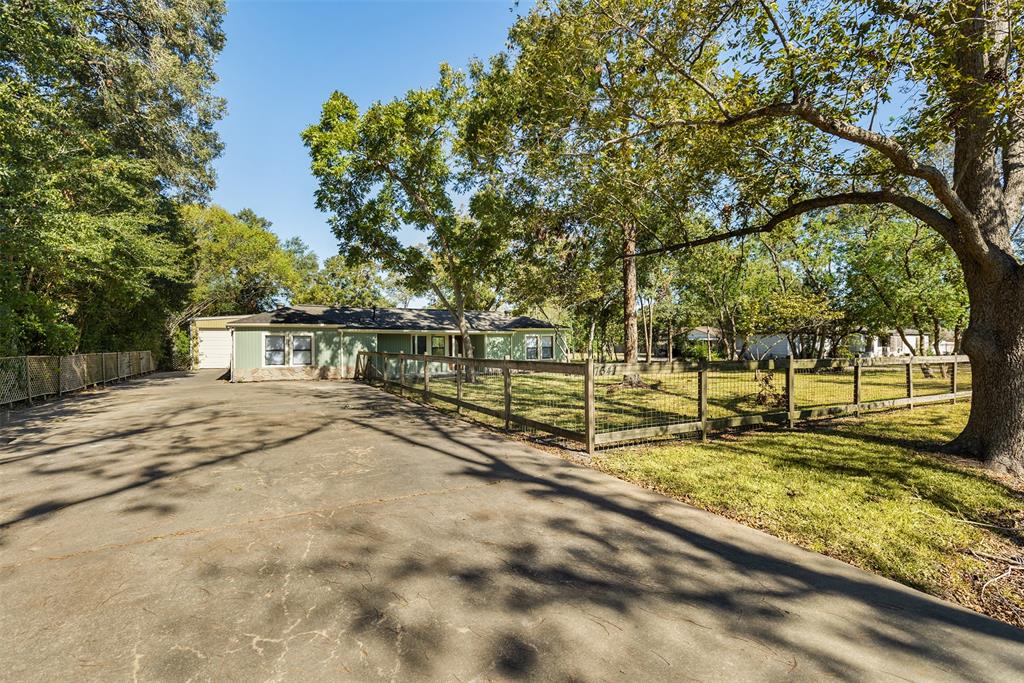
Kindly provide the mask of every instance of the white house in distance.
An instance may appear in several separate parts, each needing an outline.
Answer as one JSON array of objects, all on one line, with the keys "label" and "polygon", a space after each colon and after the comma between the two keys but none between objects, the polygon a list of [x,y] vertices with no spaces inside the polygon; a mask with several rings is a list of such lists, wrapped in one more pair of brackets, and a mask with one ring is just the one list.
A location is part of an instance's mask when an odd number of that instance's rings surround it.
[{"label": "white house in distance", "polygon": [[[903,341],[903,337],[895,330],[879,335],[867,335],[855,334],[847,339],[848,349],[857,357],[887,357],[915,355],[920,340],[924,349],[924,355],[935,354],[930,335],[914,329],[905,329],[904,334],[910,346]],[[751,335],[746,341],[745,348],[742,340],[737,340],[737,352],[741,352],[744,358],[750,360],[762,360],[786,358],[791,355],[790,341],[785,334],[769,334],[767,335]],[[706,342],[712,348],[720,348],[723,337],[718,329],[710,327],[693,328],[686,335],[687,341]],[[954,353],[954,341],[944,338],[939,343],[939,355],[948,355]],[[794,355],[800,355],[800,347],[796,346]]]},{"label": "white house in distance", "polygon": [[[932,346],[931,335],[912,329],[908,329],[903,332],[910,345],[909,347],[897,331],[893,331],[877,336],[866,336],[864,347],[860,355],[867,357],[905,356],[915,355],[918,348],[923,348],[925,356],[936,352]],[[955,346],[954,342],[949,339],[940,339],[939,344],[940,355],[953,354]]]}]

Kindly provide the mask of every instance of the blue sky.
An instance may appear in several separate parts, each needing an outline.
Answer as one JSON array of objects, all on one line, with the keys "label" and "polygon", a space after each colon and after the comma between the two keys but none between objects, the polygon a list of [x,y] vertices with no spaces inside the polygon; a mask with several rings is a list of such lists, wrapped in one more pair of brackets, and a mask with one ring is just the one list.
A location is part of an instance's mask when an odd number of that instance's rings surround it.
[{"label": "blue sky", "polygon": [[309,170],[309,158],[298,134],[319,118],[320,107],[333,90],[341,90],[364,108],[376,100],[387,100],[435,82],[442,60],[461,68],[473,57],[486,57],[502,49],[508,29],[514,19],[513,0],[464,0],[456,2],[401,1],[275,1],[229,0],[225,28],[228,42],[218,61],[218,94],[227,99],[228,114],[217,126],[226,149],[215,165],[219,181],[211,200],[233,212],[248,207],[273,222],[273,229],[284,239],[298,234],[323,259],[337,252],[337,243],[326,223],[326,217],[315,209],[313,195],[317,186]]}]

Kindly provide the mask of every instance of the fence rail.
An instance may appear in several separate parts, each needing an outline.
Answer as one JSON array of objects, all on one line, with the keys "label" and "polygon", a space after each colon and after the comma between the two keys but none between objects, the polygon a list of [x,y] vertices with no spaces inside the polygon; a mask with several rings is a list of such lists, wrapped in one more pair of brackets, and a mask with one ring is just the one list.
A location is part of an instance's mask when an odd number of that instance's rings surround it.
[{"label": "fence rail", "polygon": [[64,356],[32,356],[0,357],[0,406],[23,401],[31,402],[37,398],[48,396],[58,396],[90,386],[94,386],[148,373],[156,369],[150,351],[130,351],[83,354]]},{"label": "fence rail", "polygon": [[601,364],[479,359],[383,352],[360,352],[355,378],[428,401],[438,401],[497,419],[508,430],[514,425],[581,443],[591,453],[596,447],[684,434],[706,435],[711,432],[750,425],[781,424],[793,426],[797,421],[970,398],[970,364],[967,356],[930,356],[828,360],[785,359],[757,361],[666,362]]}]

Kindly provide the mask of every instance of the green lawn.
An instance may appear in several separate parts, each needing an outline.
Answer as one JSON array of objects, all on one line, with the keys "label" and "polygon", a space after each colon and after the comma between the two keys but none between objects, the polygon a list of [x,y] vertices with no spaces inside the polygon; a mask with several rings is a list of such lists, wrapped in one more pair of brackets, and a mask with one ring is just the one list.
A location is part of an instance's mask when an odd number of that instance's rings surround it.
[{"label": "green lawn", "polygon": [[600,451],[593,460],[596,467],[614,475],[743,522],[810,549],[826,554],[1024,627],[1024,578],[1019,571],[982,589],[986,581],[1004,572],[1008,565],[974,556],[971,552],[1007,557],[1024,557],[1024,496],[980,471],[955,464],[933,453],[938,445],[955,435],[967,418],[967,404],[933,406],[875,414],[862,419],[849,418],[815,423],[802,430],[766,430],[716,438],[705,444],[689,441]]}]

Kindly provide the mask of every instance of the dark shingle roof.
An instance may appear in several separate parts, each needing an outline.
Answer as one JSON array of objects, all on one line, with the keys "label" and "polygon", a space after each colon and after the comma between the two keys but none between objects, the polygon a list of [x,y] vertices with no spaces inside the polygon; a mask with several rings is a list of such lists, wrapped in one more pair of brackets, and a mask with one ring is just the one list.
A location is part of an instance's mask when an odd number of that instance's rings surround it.
[{"label": "dark shingle roof", "polygon": [[[455,317],[447,311],[442,309],[363,308],[299,305],[291,307],[282,307],[273,311],[257,314],[230,322],[227,326],[270,325],[316,325],[337,326],[347,329],[404,330],[423,330],[430,331],[453,330],[458,328]],[[500,312],[478,311],[466,311],[466,318],[471,330],[481,332],[513,331],[519,329],[554,329],[553,324],[527,316],[508,316]]]}]

